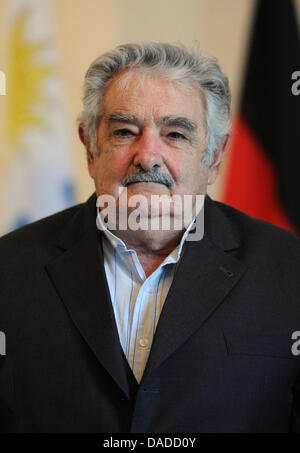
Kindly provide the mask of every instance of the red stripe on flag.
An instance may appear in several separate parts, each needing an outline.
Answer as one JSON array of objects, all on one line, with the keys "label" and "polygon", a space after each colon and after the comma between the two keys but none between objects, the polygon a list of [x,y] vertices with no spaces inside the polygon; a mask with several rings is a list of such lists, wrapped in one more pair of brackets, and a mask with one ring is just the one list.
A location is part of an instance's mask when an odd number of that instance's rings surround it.
[{"label": "red stripe on flag", "polygon": [[273,165],[268,159],[262,148],[251,133],[243,119],[239,117],[236,122],[231,147],[227,173],[225,177],[225,184],[222,201],[252,216],[272,223],[287,230],[295,233],[296,231],[286,216],[281,206],[277,193],[277,187],[276,174]]}]

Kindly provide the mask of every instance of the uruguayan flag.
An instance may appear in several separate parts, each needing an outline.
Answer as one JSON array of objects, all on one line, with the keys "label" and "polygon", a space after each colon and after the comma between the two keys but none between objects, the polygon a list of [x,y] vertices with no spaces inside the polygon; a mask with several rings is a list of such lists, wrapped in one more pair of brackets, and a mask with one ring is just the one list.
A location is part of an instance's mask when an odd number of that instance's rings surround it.
[{"label": "uruguayan flag", "polygon": [[69,126],[65,109],[63,90],[59,76],[58,59],[55,49],[49,9],[48,0],[10,0],[9,30],[7,55],[6,90],[3,124],[5,145],[1,152],[1,218],[0,225],[2,234],[23,225],[56,212],[74,204],[74,167],[70,141]]}]

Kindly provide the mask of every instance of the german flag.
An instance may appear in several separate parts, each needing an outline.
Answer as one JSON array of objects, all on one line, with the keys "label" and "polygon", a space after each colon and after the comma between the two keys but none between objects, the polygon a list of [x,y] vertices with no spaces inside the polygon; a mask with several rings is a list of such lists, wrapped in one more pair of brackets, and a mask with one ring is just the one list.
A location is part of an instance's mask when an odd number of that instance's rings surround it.
[{"label": "german flag", "polygon": [[296,83],[296,72],[300,70],[300,44],[295,11],[291,0],[258,0],[256,8],[242,95],[241,105],[234,126],[222,201],[250,215],[272,223],[295,233],[300,234],[300,96],[297,96]]}]

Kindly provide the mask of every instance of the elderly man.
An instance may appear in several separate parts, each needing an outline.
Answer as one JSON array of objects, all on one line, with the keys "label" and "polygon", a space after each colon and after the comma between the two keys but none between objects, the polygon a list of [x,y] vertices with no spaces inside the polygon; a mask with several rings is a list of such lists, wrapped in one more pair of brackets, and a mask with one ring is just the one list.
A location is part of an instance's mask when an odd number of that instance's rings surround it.
[{"label": "elderly man", "polygon": [[[300,368],[298,342],[300,335],[300,240],[294,235],[205,197],[204,209],[196,201],[215,180],[228,139],[230,118],[230,93],[227,81],[216,60],[169,44],[147,43],[120,46],[95,60],[86,73],[83,99],[84,109],[79,118],[79,135],[86,149],[89,172],[94,181],[96,191],[86,202],[10,233],[0,240],[0,330],[6,334],[6,355],[0,358],[0,430],[18,432],[277,432],[300,431]],[[129,221],[137,195],[147,202],[139,210],[139,221],[121,228],[121,213]],[[169,217],[170,228],[139,227],[139,222]],[[204,210],[204,235],[194,241],[195,227]],[[175,228],[175,218],[188,210],[190,215],[180,228]],[[110,225],[114,209],[106,210],[105,200],[115,200],[115,226]],[[186,196],[192,199],[189,210],[174,201]],[[155,195],[171,203],[167,214]]]}]

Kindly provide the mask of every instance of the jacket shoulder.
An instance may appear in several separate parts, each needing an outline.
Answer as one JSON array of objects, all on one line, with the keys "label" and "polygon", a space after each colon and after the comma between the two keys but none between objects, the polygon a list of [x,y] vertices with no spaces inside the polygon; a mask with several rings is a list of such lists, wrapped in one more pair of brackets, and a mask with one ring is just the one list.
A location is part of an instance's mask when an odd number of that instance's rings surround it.
[{"label": "jacket shoulder", "polygon": [[213,201],[217,206],[230,221],[231,223],[239,233],[243,244],[248,244],[250,248],[255,245],[256,250],[259,246],[262,251],[267,248],[271,251],[290,252],[297,255],[300,259],[300,239],[297,235],[270,223],[256,218],[228,205],[218,201]]}]

